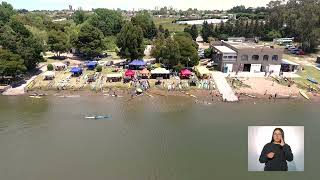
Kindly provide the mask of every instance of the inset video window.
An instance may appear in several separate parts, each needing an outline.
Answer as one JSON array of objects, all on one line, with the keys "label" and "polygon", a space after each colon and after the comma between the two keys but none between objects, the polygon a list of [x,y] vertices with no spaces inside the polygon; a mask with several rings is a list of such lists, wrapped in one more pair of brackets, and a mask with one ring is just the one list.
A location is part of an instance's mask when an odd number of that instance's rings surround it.
[{"label": "inset video window", "polygon": [[304,126],[248,126],[248,171],[304,171]]}]

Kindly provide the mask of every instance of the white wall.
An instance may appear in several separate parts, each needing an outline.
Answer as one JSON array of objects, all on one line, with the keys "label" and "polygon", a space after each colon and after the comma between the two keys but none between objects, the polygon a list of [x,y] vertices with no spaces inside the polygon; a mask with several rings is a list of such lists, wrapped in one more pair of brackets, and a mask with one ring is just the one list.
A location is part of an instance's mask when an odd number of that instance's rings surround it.
[{"label": "white wall", "polygon": [[268,69],[269,73],[270,71],[274,71],[274,74],[279,74],[279,73],[281,69],[281,65],[269,65]]},{"label": "white wall", "polygon": [[259,163],[259,158],[264,145],[270,142],[272,137],[273,130],[278,127],[283,129],[285,137],[285,141],[291,148],[294,158],[292,162],[287,161],[288,165],[288,171],[304,171],[304,126],[249,126],[248,129],[248,171],[263,171],[265,164]]},{"label": "white wall", "polygon": [[250,72],[254,73],[255,72],[260,72],[261,70],[261,64],[251,64]]},{"label": "white wall", "polygon": [[233,64],[226,64],[226,65],[228,68],[228,72],[226,73],[231,73],[233,69]]}]

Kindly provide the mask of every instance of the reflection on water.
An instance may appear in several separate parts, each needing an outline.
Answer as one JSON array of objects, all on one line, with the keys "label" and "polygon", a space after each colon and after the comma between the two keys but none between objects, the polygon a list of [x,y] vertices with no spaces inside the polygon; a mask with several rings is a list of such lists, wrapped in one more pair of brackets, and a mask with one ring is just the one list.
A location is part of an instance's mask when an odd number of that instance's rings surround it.
[{"label": "reflection on water", "polygon": [[[314,179],[319,156],[309,156],[319,151],[319,119],[320,113],[316,105],[289,102],[271,103],[239,103],[235,104],[221,103],[209,105],[196,104],[191,98],[173,97],[140,97],[130,101],[124,98],[98,97],[65,98],[51,97],[40,99],[33,99],[26,97],[0,97],[0,143],[1,147],[0,158],[0,169],[1,179],[19,180],[24,179],[32,180],[53,179],[75,179],[79,180],[96,179],[146,179],[150,180],[175,179],[212,179],[224,177],[224,179],[264,179],[277,178],[278,174],[266,176],[262,173],[247,173],[247,125],[305,125],[305,150],[306,173],[294,174],[282,174],[280,179]],[[111,115],[112,119],[102,120],[92,120],[83,118],[89,115]],[[311,162],[308,157],[313,157]]]}]

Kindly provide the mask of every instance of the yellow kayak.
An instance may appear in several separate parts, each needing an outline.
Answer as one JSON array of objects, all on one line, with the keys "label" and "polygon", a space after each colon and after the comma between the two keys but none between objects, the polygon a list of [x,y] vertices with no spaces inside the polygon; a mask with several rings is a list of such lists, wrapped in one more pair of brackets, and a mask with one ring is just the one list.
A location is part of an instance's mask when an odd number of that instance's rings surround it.
[{"label": "yellow kayak", "polygon": [[300,90],[299,91],[300,93],[305,99],[310,100],[310,99],[306,93],[304,91]]}]

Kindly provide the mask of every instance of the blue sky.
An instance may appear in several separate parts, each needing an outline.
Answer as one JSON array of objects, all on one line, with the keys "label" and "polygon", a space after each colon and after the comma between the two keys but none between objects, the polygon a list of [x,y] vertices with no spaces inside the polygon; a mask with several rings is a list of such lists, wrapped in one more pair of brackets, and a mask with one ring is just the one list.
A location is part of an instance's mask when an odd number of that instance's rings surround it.
[{"label": "blue sky", "polygon": [[97,7],[113,9],[119,8],[128,10],[137,9],[153,9],[157,6],[160,7],[167,6],[171,6],[178,9],[196,8],[201,9],[228,9],[234,6],[239,5],[244,5],[250,7],[264,6],[271,0],[4,0],[13,5],[17,9],[22,9],[22,8],[30,10],[40,9],[41,10],[46,9],[50,10],[57,9],[67,9],[68,5],[72,5],[76,9],[80,7],[84,9],[99,8]]}]

